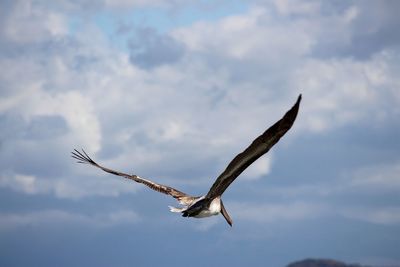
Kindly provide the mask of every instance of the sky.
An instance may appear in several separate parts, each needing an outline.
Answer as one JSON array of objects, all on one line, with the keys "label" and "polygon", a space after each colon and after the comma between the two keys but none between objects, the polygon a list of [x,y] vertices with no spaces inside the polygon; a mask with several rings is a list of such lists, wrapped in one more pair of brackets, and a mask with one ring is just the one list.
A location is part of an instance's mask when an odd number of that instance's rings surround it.
[{"label": "sky", "polygon": [[[282,267],[293,261],[309,258],[329,258],[375,266],[400,266],[400,43],[399,1],[320,1],[284,0],[280,1],[104,0],[94,1],[0,0],[0,266],[259,266]],[[300,92],[303,97],[298,117],[293,127],[269,153],[258,160],[237,179],[223,195],[224,204],[233,220],[233,228],[229,227],[222,216],[203,219],[184,218],[169,211],[168,206],[177,204],[173,198],[152,191],[144,186],[75,162],[70,156],[71,150],[82,148],[99,163],[112,168],[144,177],[194,195],[204,194],[234,156],[245,149],[252,140],[280,118],[293,105]]]}]

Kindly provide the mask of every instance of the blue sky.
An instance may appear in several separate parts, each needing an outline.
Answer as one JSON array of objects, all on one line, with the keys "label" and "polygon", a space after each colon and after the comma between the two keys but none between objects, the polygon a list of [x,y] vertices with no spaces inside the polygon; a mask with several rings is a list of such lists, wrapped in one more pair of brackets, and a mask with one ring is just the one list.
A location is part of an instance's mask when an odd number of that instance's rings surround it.
[{"label": "blue sky", "polygon": [[[378,266],[400,265],[400,123],[400,39],[397,1],[189,1],[139,0],[67,1],[0,1],[0,266],[184,266],[284,266],[290,262],[306,258],[329,258]],[[175,205],[174,199],[154,192],[142,186],[76,163],[70,157],[70,150],[83,147],[94,159],[106,166],[145,177],[194,195],[205,193],[230,160],[291,107],[299,93],[303,93],[303,100],[295,126],[267,155],[261,158],[240,176],[224,195],[224,203],[234,222],[231,229],[221,216],[201,220],[184,218],[169,212],[167,205]]]}]

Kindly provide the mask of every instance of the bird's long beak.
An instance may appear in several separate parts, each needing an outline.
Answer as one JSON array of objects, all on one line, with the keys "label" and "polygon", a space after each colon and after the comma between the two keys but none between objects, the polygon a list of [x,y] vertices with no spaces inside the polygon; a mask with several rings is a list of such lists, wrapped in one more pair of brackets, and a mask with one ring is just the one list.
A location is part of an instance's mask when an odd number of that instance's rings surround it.
[{"label": "bird's long beak", "polygon": [[221,212],[224,217],[229,225],[232,227],[233,222],[226,210],[223,204],[222,199],[221,202]]}]

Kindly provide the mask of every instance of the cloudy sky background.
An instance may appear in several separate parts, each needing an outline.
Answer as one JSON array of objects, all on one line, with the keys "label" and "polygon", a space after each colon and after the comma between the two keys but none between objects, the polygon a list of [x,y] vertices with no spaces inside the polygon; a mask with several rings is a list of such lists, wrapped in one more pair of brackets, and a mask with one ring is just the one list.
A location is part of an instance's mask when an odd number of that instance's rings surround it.
[{"label": "cloudy sky background", "polygon": [[[6,0],[0,4],[0,266],[132,266],[180,265],[203,266],[283,266],[292,261],[308,257],[326,257],[372,265],[400,265],[400,33],[399,1],[208,1],[120,0],[86,1]],[[303,101],[297,121],[292,129],[271,152],[252,165],[224,194],[225,205],[235,223],[231,229],[221,216],[203,220],[187,219],[169,212],[167,206],[175,204],[173,199],[133,183],[75,163],[69,156],[72,148],[82,148],[106,166],[147,177],[195,195],[204,193],[230,160],[293,105],[299,93],[303,93]]]}]

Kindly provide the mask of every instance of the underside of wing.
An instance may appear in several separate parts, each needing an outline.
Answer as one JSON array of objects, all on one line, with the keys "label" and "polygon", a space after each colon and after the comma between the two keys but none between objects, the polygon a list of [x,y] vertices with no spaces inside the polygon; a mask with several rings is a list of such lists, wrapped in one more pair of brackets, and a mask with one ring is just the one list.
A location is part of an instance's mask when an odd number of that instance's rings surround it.
[{"label": "underside of wing", "polygon": [[89,157],[82,148],[82,152],[75,149],[72,153],[72,157],[78,161],[78,163],[89,164],[96,167],[101,169],[106,172],[132,180],[136,182],[141,183],[156,191],[169,195],[173,197],[182,203],[189,202],[195,198],[171,187],[153,182],[149,180],[142,178],[136,175],[132,175],[113,170],[102,166],[97,163]]},{"label": "underside of wing", "polygon": [[296,103],[282,118],[253,141],[249,147],[235,157],[229,164],[225,170],[216,180],[210,189],[206,197],[212,199],[223,194],[223,193],[232,182],[249,166],[256,160],[270,150],[292,126],[296,118],[301,100],[301,95],[299,95]]}]

